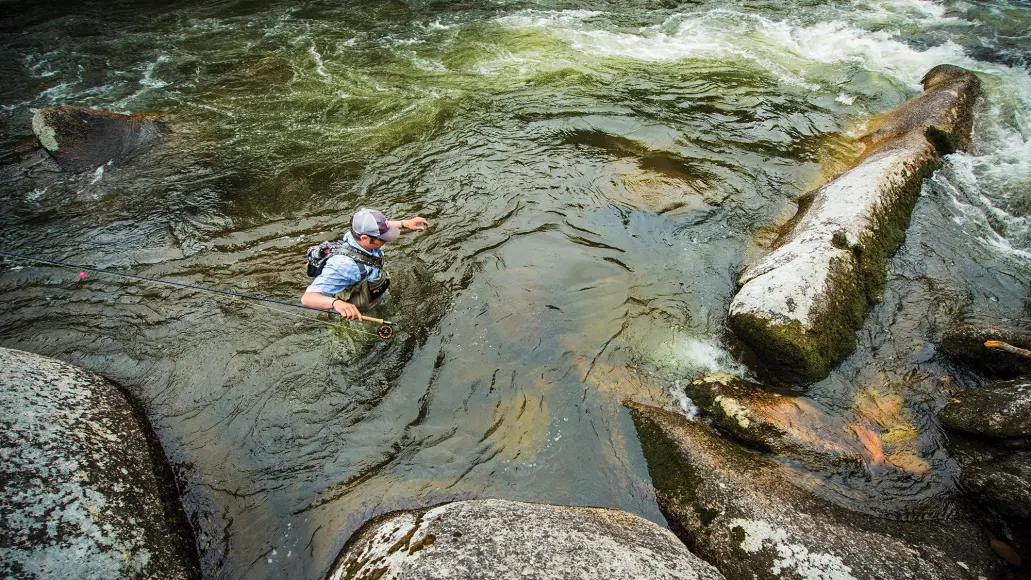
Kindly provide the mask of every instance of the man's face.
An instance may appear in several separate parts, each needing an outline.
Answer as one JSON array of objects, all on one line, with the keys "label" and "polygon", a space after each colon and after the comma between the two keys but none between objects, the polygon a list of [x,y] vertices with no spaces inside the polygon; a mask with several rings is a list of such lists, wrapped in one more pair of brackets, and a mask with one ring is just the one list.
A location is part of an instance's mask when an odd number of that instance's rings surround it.
[{"label": "man's face", "polygon": [[382,248],[386,243],[381,239],[368,236],[369,235],[362,234],[359,238],[358,242],[365,250],[370,251]]}]

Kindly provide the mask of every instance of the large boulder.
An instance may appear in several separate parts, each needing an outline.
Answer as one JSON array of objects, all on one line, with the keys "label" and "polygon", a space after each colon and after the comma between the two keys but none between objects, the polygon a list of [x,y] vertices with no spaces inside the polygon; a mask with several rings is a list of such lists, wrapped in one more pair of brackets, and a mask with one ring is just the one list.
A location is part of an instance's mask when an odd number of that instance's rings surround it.
[{"label": "large boulder", "polygon": [[1004,378],[1015,378],[1021,375],[1031,374],[1031,359],[1000,350],[987,348],[985,341],[1000,341],[1025,350],[1031,350],[1031,329],[1014,326],[1006,327],[993,324],[984,325],[973,323],[964,323],[949,328],[943,335],[940,342],[940,349],[954,359],[996,376]]},{"label": "large boulder", "polygon": [[194,538],[181,505],[171,470],[140,408],[118,386],[95,374],[55,360],[15,350],[0,348],[0,520],[0,576],[23,578],[87,578],[91,579],[140,578],[188,579],[201,576]]},{"label": "large boulder", "polygon": [[939,414],[939,418],[943,425],[952,430],[998,439],[1031,437],[1031,379],[1018,379],[1010,381],[1004,381],[985,388],[972,388],[954,394]]},{"label": "large boulder", "polygon": [[391,513],[366,523],[348,542],[329,575],[330,580],[349,578],[421,578],[425,579],[504,578],[555,579],[576,578],[722,579],[722,575],[712,566],[690,553],[672,533],[640,517],[613,509],[558,506],[498,500],[475,500],[457,502],[420,510]]},{"label": "large boulder", "polygon": [[877,300],[884,286],[887,258],[901,243],[924,178],[940,166],[943,155],[969,146],[973,106],[980,93],[979,82],[972,72],[945,64],[929,71],[924,79],[925,92],[874,121],[869,131],[858,140],[865,150],[855,166],[804,198],[799,214],[788,225],[772,251],[745,269],[738,278],[740,289],[731,303],[729,324],[738,336],[752,347],[774,374],[787,382],[804,383],[820,380],[855,347],[855,332],[861,326],[871,303]]},{"label": "large boulder", "polygon": [[995,578],[1000,574],[1000,562],[990,549],[990,538],[966,516],[940,521],[897,521],[869,516],[839,507],[792,483],[788,475],[790,468],[715,436],[708,427],[673,412],[628,401],[656,491],[657,501],[671,528],[695,554],[714,564],[729,579],[877,578],[918,579]]},{"label": "large boulder", "polygon": [[164,136],[168,130],[166,122],[154,115],[129,115],[78,107],[45,107],[36,112],[32,120],[33,130],[43,146],[65,171],[80,172],[94,169],[111,161],[121,161],[129,159],[149,149]]}]

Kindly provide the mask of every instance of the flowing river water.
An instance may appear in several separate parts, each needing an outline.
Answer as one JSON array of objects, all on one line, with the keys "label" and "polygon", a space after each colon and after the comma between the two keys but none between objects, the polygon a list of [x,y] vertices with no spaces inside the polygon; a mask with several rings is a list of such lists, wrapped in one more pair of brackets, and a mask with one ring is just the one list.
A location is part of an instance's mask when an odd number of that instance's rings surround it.
[{"label": "flowing river water", "polygon": [[[691,409],[682,386],[703,372],[730,372],[758,379],[724,322],[739,269],[771,226],[791,217],[792,200],[841,167],[865,121],[916,95],[922,74],[936,64],[953,63],[979,72],[986,97],[977,112],[973,154],[954,154],[925,185],[905,241],[890,263],[887,287],[858,336],[858,350],[803,399],[848,430],[859,414],[896,434],[900,470],[805,474],[845,506],[890,517],[939,517],[955,491],[955,468],[933,415],[946,399],[941,376],[972,384],[981,379],[949,364],[932,346],[944,326],[956,320],[1027,319],[1031,252],[1031,7],[1015,1],[862,0],[829,2],[516,0],[313,2],[192,1],[163,6],[141,2],[12,2],[0,23],[0,141],[0,249],[297,302],[308,281],[302,265],[306,246],[339,236],[356,207],[373,206],[396,218],[424,215],[433,227],[387,247],[396,290],[378,315],[398,322],[395,338],[379,342],[370,326],[318,319],[318,315],[142,282],[7,259],[0,261],[0,345],[50,355],[98,372],[122,384],[142,401],[178,475],[207,578],[319,577],[357,526],[378,513],[461,498],[489,497],[621,508],[663,524],[624,398]],[[30,120],[36,108],[78,104],[123,112],[160,112],[176,131],[146,156],[77,176],[55,173],[38,162]]]}]

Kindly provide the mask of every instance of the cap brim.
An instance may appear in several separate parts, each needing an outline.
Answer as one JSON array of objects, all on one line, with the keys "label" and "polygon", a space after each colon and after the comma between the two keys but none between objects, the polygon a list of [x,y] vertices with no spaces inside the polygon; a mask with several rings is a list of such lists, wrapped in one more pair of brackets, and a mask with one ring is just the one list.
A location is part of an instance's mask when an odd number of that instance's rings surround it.
[{"label": "cap brim", "polygon": [[386,242],[393,242],[399,237],[400,233],[400,229],[396,227],[390,227],[387,231],[378,236],[378,238]]}]

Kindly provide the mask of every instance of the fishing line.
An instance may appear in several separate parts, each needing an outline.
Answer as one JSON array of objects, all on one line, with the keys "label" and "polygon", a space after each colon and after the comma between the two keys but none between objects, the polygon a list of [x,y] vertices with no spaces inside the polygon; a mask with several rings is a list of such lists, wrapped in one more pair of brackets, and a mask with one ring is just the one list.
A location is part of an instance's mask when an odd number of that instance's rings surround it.
[{"label": "fishing line", "polygon": [[[336,314],[335,310],[320,309],[290,302],[259,296],[229,291],[151,277],[90,266],[24,255],[0,250],[0,256],[4,256],[62,267],[139,280],[143,281],[227,296],[234,298],[274,304],[326,314]],[[350,326],[350,330],[360,333],[375,335],[385,339],[392,335],[393,322],[373,318],[370,320],[381,323],[380,330],[376,333],[367,332]],[[270,306],[265,307],[269,309],[287,315],[294,316],[311,320],[307,317]],[[321,321],[311,321],[327,324],[332,323]],[[384,332],[384,328],[390,329]]]}]

